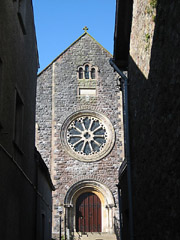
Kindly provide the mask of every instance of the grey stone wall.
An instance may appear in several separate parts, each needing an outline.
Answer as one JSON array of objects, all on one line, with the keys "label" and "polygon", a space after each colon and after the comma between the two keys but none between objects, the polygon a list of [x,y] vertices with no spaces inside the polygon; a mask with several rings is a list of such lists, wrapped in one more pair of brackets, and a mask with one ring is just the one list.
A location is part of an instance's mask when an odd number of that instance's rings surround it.
[{"label": "grey stone wall", "polygon": [[[131,153],[132,165],[132,174],[134,213],[134,229],[135,239],[168,239],[180,239],[178,223],[180,211],[178,200],[178,195],[180,184],[179,169],[180,171],[179,155],[180,120],[179,122],[180,110],[179,92],[180,86],[180,60],[179,56],[180,48],[179,42],[180,38],[180,24],[179,17],[180,5],[178,1],[169,2],[157,0],[156,17],[152,19],[151,12],[146,10],[153,1],[135,1],[134,3],[130,50],[129,76],[130,82],[129,88],[130,120]],[[147,41],[152,42],[152,46],[148,45],[149,50],[147,51]],[[149,39],[145,39],[146,33],[149,33]]]},{"label": "grey stone wall", "polygon": [[41,79],[37,78],[37,92],[36,103],[37,101],[36,108],[36,142],[38,138],[38,149],[43,157],[43,158],[49,168],[52,149],[51,148],[51,141],[52,131],[51,133],[52,125],[52,78],[52,70],[50,67],[49,69],[41,75]]},{"label": "grey stone wall", "polygon": [[[108,52],[93,39],[88,34],[84,34],[83,36],[62,54],[46,69],[38,76],[37,105],[37,113],[36,120],[38,125],[37,140],[37,146],[50,170],[56,190],[54,197],[54,226],[53,231],[58,232],[58,221],[57,206],[64,203],[64,198],[69,188],[75,183],[82,179],[95,179],[108,186],[114,197],[117,204],[117,189],[116,185],[118,181],[118,170],[123,158],[123,137],[121,96],[117,88],[116,83],[117,75],[113,71],[109,63],[111,56]],[[109,118],[114,128],[116,135],[116,140],[112,151],[104,158],[95,162],[82,162],[74,159],[62,148],[60,136],[61,127],[66,118],[73,113],[82,109],[87,109],[99,112]],[[97,96],[94,100],[79,99],[77,95],[77,89],[78,85],[77,78],[77,70],[78,66],[82,65],[86,62],[98,67]]]}]

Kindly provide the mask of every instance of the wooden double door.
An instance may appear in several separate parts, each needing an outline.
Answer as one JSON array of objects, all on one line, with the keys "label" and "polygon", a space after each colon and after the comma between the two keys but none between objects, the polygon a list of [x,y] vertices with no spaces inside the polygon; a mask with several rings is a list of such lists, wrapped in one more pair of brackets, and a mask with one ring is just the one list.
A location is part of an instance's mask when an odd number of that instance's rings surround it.
[{"label": "wooden double door", "polygon": [[101,232],[101,202],[98,196],[95,194],[91,192],[85,192],[78,197],[76,204],[76,231],[79,232]]}]

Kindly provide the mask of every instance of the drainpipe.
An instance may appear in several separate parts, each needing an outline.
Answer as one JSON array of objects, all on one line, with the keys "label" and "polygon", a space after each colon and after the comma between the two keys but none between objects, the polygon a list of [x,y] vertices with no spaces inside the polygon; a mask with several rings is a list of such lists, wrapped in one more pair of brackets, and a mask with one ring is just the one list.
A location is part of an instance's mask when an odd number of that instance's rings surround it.
[{"label": "drainpipe", "polygon": [[120,226],[120,240],[122,240],[122,223],[121,208],[121,204],[122,206],[121,201],[121,190],[119,184],[117,186],[118,190],[118,194],[119,208],[119,212]]},{"label": "drainpipe", "polygon": [[133,228],[133,214],[132,199],[132,195],[131,176],[131,169],[130,154],[130,150],[129,131],[129,125],[128,106],[128,79],[125,75],[117,66],[114,62],[113,59],[110,59],[110,64],[114,69],[121,77],[122,90],[123,100],[123,111],[124,127],[124,131],[125,149],[125,156],[127,163],[127,176],[128,190],[128,194],[129,212],[129,224],[130,236],[130,240],[132,240],[134,239]]}]

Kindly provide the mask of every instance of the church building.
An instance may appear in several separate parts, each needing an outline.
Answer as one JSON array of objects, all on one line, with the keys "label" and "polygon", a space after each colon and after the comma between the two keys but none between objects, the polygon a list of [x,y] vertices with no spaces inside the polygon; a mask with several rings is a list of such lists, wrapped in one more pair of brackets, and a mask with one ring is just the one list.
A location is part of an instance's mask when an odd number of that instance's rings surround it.
[{"label": "church building", "polygon": [[86,26],[82,35],[54,60],[38,75],[37,86],[36,132],[36,144],[38,149],[46,163],[49,169],[53,183],[56,189],[53,195],[53,202],[52,231],[54,239],[59,239],[60,224],[65,239],[93,239],[103,239],[116,240],[119,233],[119,224],[118,191],[117,185],[118,181],[118,171],[124,157],[122,98],[121,94],[117,85],[118,80],[118,76],[108,62],[113,56],[91,36],[87,31]]}]

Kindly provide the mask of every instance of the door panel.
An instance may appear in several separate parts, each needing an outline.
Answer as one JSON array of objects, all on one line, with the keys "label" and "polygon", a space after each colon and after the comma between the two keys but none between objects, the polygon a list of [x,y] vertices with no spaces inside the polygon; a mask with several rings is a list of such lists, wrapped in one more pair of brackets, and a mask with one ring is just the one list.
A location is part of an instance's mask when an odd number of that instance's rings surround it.
[{"label": "door panel", "polygon": [[99,197],[95,194],[90,192],[86,192],[79,196],[76,203],[76,228],[77,232],[101,232],[101,203]]}]

